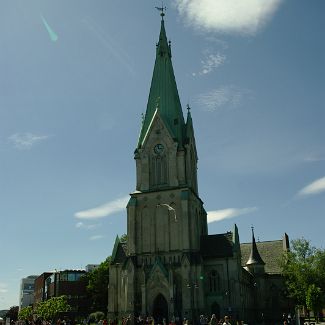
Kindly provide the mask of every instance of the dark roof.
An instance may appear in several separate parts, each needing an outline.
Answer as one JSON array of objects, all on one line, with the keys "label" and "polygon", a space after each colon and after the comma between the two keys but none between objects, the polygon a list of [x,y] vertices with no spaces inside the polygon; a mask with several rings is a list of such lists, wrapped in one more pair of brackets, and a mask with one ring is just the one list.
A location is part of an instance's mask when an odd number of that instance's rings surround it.
[{"label": "dark roof", "polygon": [[[283,240],[276,240],[274,241],[256,242],[257,249],[261,257],[265,263],[265,272],[273,274],[280,274],[281,272],[280,262],[284,252],[283,245]],[[246,266],[246,264],[249,258],[251,251],[252,243],[243,243],[240,245],[241,251],[241,262],[242,266]]]},{"label": "dark roof", "polygon": [[201,237],[201,241],[200,250],[203,257],[218,257],[220,258],[225,257],[229,257],[233,256],[232,232],[228,232],[224,234],[209,235],[203,236]]},{"label": "dark roof", "polygon": [[202,262],[201,254],[198,252],[187,252],[183,254],[183,259],[186,256],[191,266],[192,265],[200,265]]}]

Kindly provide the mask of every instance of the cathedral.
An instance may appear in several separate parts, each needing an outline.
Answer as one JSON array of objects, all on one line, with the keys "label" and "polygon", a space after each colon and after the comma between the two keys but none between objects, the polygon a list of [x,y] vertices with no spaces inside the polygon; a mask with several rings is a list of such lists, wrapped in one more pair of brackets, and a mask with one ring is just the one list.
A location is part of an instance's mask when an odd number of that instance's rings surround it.
[{"label": "cathedral", "polygon": [[113,248],[109,278],[108,301],[108,318],[113,319],[129,316],[153,316],[157,322],[188,319],[194,323],[198,321],[200,316],[215,314],[217,318],[228,315],[235,319],[253,323],[281,318],[282,313],[287,312],[289,307],[283,293],[283,281],[281,274],[280,260],[284,253],[289,250],[289,241],[286,233],[281,240],[262,242],[256,242],[252,231],[252,242],[241,245],[237,225],[230,232],[208,235],[207,215],[198,191],[197,170],[197,153],[193,123],[189,106],[185,119],[181,105],[171,59],[171,45],[166,36],[164,15],[162,11],[159,40],[156,46],[156,56],[147,107],[134,153],[136,165],[136,189],[130,196],[127,206],[127,241],[122,241],[117,237]]}]

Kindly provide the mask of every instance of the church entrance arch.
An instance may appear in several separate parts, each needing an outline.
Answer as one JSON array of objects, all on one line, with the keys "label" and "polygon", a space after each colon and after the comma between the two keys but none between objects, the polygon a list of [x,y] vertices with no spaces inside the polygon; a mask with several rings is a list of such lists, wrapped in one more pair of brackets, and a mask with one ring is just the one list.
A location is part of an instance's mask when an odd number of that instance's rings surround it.
[{"label": "church entrance arch", "polygon": [[155,320],[155,323],[162,324],[163,324],[163,320],[165,317],[166,321],[167,324],[168,320],[168,306],[167,302],[165,298],[162,294],[158,294],[154,300],[153,305],[153,316]]}]

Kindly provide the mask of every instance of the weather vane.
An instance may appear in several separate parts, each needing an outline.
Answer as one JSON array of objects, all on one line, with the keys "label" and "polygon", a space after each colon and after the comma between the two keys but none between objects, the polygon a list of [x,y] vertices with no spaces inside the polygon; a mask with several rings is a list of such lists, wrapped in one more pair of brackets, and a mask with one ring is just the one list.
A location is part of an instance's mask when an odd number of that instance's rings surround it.
[{"label": "weather vane", "polygon": [[155,7],[157,10],[161,12],[160,14],[162,18],[163,17],[165,16],[165,13],[164,13],[166,10],[167,9],[166,6],[163,5],[163,2],[161,7]]}]

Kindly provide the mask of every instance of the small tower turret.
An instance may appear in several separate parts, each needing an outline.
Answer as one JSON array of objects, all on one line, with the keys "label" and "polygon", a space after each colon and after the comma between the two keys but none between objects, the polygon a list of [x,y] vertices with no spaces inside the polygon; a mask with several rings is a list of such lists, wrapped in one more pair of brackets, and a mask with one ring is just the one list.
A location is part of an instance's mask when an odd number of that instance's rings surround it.
[{"label": "small tower turret", "polygon": [[260,274],[265,273],[265,268],[264,270],[265,263],[261,257],[258,250],[255,239],[254,234],[254,227],[252,227],[252,243],[250,255],[245,268],[251,273],[256,274]]}]

